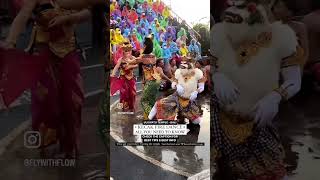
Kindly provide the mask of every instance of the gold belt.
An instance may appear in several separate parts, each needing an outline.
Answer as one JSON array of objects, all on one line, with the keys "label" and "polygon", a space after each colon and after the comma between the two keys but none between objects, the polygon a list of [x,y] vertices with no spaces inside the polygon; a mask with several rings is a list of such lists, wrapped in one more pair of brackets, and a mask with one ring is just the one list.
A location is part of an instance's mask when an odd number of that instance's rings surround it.
[{"label": "gold belt", "polygon": [[243,123],[252,122],[253,120],[253,118],[252,117],[248,115],[244,115],[238,112],[232,111],[222,111],[221,113],[220,111],[220,116],[223,117],[224,117],[230,120],[231,122],[236,123]]},{"label": "gold belt", "polygon": [[224,111],[220,113],[221,121],[221,127],[228,138],[233,144],[240,144],[245,142],[248,137],[252,135],[253,130],[254,126],[254,122],[252,117],[244,115],[231,111]]},{"label": "gold belt", "polygon": [[178,97],[179,103],[183,108],[187,107],[190,101],[189,99],[178,96],[180,97]]}]

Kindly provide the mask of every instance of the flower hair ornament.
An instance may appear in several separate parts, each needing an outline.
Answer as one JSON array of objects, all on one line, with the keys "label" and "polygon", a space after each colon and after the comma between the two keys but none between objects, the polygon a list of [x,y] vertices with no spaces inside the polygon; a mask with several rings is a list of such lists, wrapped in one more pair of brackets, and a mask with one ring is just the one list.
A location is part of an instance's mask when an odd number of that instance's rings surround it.
[{"label": "flower hair ornament", "polygon": [[132,50],[133,46],[132,48],[131,42],[130,44],[129,41],[127,41],[123,43],[121,47],[123,51],[127,52]]}]

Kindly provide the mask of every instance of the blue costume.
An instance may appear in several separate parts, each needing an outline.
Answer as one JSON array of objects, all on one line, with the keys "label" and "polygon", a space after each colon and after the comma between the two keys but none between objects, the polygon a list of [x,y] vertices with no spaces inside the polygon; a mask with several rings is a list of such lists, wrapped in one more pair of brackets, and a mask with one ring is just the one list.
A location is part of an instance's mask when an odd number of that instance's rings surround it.
[{"label": "blue costume", "polygon": [[179,50],[179,49],[176,43],[175,42],[171,42],[170,45],[170,50],[171,54],[174,54],[178,52]]},{"label": "blue costume", "polygon": [[162,58],[164,59],[165,63],[168,63],[171,58],[172,53],[171,52],[169,46],[168,48],[166,43],[165,42],[162,46],[162,53],[163,51]]},{"label": "blue costume", "polygon": [[136,11],[138,15],[141,15],[142,13],[146,13],[145,12],[141,4],[138,4]]}]

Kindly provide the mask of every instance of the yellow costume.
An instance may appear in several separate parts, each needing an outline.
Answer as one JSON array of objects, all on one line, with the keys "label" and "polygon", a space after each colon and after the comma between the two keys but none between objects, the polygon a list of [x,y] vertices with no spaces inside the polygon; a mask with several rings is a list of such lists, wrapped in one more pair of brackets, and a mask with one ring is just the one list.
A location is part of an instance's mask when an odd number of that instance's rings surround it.
[{"label": "yellow costume", "polygon": [[116,1],[113,1],[110,5],[110,13],[111,15],[114,11],[116,7]]},{"label": "yellow costume", "polygon": [[171,16],[170,10],[169,7],[165,7],[165,8],[162,14],[164,18],[167,18]]},{"label": "yellow costume", "polygon": [[148,6],[152,6],[153,2],[153,0],[147,0],[147,3],[150,5]]},{"label": "yellow costume", "polygon": [[185,47],[181,47],[180,50],[181,56],[185,57],[186,56],[187,56],[189,52],[186,46]]},{"label": "yellow costume", "polygon": [[114,33],[113,43],[111,43],[117,45],[121,44],[127,40],[122,36],[121,31],[119,28],[117,28]]}]

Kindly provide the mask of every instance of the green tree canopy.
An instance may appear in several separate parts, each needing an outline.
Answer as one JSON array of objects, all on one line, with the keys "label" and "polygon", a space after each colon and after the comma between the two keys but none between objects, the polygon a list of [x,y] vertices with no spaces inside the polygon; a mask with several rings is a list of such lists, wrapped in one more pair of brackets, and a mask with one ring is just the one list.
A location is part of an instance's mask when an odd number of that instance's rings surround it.
[{"label": "green tree canopy", "polygon": [[210,44],[210,34],[209,25],[201,23],[196,23],[198,24],[193,25],[193,29],[200,34],[201,37],[199,38],[198,36],[198,41],[199,41],[201,45],[202,55],[204,56],[209,54]]}]

